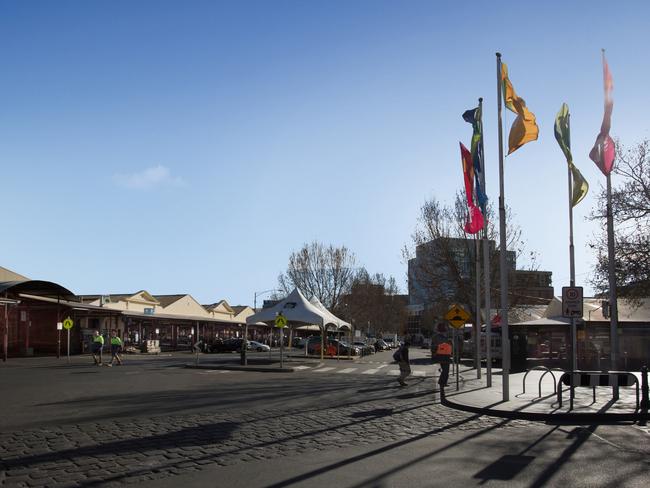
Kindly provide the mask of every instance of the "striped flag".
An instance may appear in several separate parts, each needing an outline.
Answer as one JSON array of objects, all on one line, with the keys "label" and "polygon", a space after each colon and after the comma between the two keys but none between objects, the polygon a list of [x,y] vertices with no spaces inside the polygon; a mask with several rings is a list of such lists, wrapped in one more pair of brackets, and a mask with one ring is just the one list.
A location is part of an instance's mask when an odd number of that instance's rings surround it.
[{"label": "striped flag", "polygon": [[462,116],[464,120],[472,125],[473,129],[473,133],[471,143],[471,154],[474,171],[477,202],[484,216],[486,212],[487,196],[481,184],[481,174],[484,170],[484,164],[482,140],[483,136],[482,125],[482,112],[480,106],[474,109],[466,110]]},{"label": "striped flag", "polygon": [[461,160],[463,169],[466,197],[468,209],[468,213],[464,229],[469,234],[474,234],[483,228],[484,222],[483,216],[480,210],[475,203],[474,188],[473,189],[474,175],[474,170],[471,152],[460,142]]}]

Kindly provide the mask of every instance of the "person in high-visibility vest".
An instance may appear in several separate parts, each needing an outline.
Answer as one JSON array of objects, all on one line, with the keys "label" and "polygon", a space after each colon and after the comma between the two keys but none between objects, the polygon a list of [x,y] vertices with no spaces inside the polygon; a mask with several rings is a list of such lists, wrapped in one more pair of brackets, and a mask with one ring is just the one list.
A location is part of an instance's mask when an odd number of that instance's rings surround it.
[{"label": "person in high-visibility vest", "polygon": [[102,354],[104,343],[104,337],[100,334],[99,330],[95,330],[93,337],[92,350],[92,354],[94,361],[94,365],[98,366],[102,365]]},{"label": "person in high-visibility vest", "polygon": [[447,387],[448,385],[449,370],[452,358],[453,351],[452,342],[447,333],[447,327],[444,323],[440,323],[437,328],[438,332],[433,338],[431,347],[432,355],[432,360],[434,364],[436,363],[440,364],[440,370],[441,372],[438,383],[441,388]]},{"label": "person in high-visibility vest", "polygon": [[118,365],[122,365],[122,361],[120,355],[122,347],[122,341],[120,337],[118,337],[116,331],[112,331],[110,340],[111,352],[111,360],[107,366],[112,366],[115,359]]}]

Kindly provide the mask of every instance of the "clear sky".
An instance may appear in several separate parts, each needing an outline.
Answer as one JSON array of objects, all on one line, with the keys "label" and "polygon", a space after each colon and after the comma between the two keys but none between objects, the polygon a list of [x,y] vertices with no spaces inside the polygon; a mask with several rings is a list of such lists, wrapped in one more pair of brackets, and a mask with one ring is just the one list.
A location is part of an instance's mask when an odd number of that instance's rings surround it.
[{"label": "clear sky", "polygon": [[590,195],[575,209],[576,283],[585,286],[594,258],[586,244],[595,227],[584,219],[604,178],[587,156],[603,119],[601,48],[605,47],[614,81],[613,135],[630,145],[650,136],[647,113],[650,107],[648,42],[650,3],[646,1],[507,2],[371,1],[12,1],[0,2],[0,142],[3,208],[0,264],[28,276],[57,282],[80,294],[133,292],[143,288],[155,294],[188,293],[204,303],[226,298],[230,304],[252,304],[254,292],[274,288],[291,252],[313,240],[349,247],[367,270],[395,276],[406,291],[406,269],[399,250],[409,242],[421,203],[434,196],[447,203],[462,186],[458,140],[469,146],[471,128],[460,116],[483,96],[488,196],[498,201],[495,51],[502,52],[514,86],[538,118],[540,139],[523,147],[506,161],[506,202],[513,208],[529,248],[539,252],[541,269],[552,271],[556,294],[569,281],[567,166],[553,135],[554,118],[563,101],[570,105],[573,159],[591,185]]}]

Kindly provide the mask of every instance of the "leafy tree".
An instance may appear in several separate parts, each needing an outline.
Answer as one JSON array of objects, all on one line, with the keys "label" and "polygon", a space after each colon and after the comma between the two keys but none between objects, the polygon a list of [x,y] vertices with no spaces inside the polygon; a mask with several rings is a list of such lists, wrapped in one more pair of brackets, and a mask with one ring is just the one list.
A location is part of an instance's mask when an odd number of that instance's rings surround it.
[{"label": "leafy tree", "polygon": [[[422,317],[432,321],[443,316],[452,303],[459,303],[465,306],[471,314],[475,316],[475,294],[476,272],[475,262],[476,244],[475,236],[466,233],[464,229],[465,217],[467,210],[463,194],[458,193],[452,206],[443,205],[435,198],[425,202],[421,207],[417,226],[411,237],[411,243],[403,248],[403,256],[409,265],[409,294],[417,294],[413,287],[413,283],[419,283],[421,295],[419,299],[428,306]],[[487,236],[489,240],[491,292],[491,300],[493,306],[498,304],[500,282],[499,275],[499,245],[498,220],[491,204],[487,205]],[[514,270],[517,258],[528,256],[527,270],[537,270],[537,254],[533,252],[526,252],[526,244],[522,237],[521,227],[514,223],[511,209],[506,208],[507,230],[507,244],[509,269]],[[510,282],[509,302],[511,306],[530,298],[519,295]],[[483,267],[481,263],[480,282],[483,287]],[[483,253],[483,246],[481,242],[479,253]]]},{"label": "leafy tree", "polygon": [[[615,246],[615,271],[617,287],[617,295],[629,298],[633,300],[650,296],[650,141],[646,139],[632,148],[626,149],[617,141],[617,155],[613,175],[619,178],[611,178],[617,183],[612,189],[612,213],[614,222]],[[588,219],[602,223],[602,231],[592,239],[590,246],[595,250],[597,261],[593,271],[592,284],[597,291],[604,293],[609,290],[608,275],[608,259],[606,225],[606,189],[601,186],[596,205]]]},{"label": "leafy tree", "polygon": [[399,288],[394,277],[386,278],[383,274],[377,273],[371,276],[365,268],[361,268],[357,273],[354,279],[349,293],[344,297],[343,306],[338,310],[339,315],[352,322],[356,327],[364,329],[369,326],[377,333],[398,333],[406,321],[406,308],[407,302],[404,296],[399,294]]},{"label": "leafy tree", "polygon": [[342,295],[349,292],[355,273],[356,256],[345,246],[335,247],[331,245],[327,246],[315,241],[309,244],[304,244],[301,249],[291,254],[286,272],[278,276],[278,285],[285,295],[291,292],[297,286],[308,299],[315,295],[328,310],[333,310],[340,306]]}]

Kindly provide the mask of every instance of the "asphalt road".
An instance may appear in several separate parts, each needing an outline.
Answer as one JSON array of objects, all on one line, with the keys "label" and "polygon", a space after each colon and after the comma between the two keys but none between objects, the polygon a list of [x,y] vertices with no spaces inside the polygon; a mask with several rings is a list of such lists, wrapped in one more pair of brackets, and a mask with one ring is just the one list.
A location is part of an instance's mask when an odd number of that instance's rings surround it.
[{"label": "asphalt road", "polygon": [[[422,351],[413,350],[414,371],[421,372],[404,388],[398,387],[388,351],[356,361],[294,362],[303,368],[293,373],[271,373],[185,369],[182,365],[193,360],[191,354],[150,358],[128,358],[122,367],[93,367],[87,357],[74,357],[71,363],[43,358],[12,360],[0,367],[0,486],[120,486],[137,482],[147,486],[283,487],[288,486],[393,487],[502,485],[515,486],[647,486],[650,448],[647,427],[630,425],[600,426],[556,426],[473,415],[442,407],[433,389],[435,372]],[[233,356],[200,356],[200,363],[234,360]]]}]

